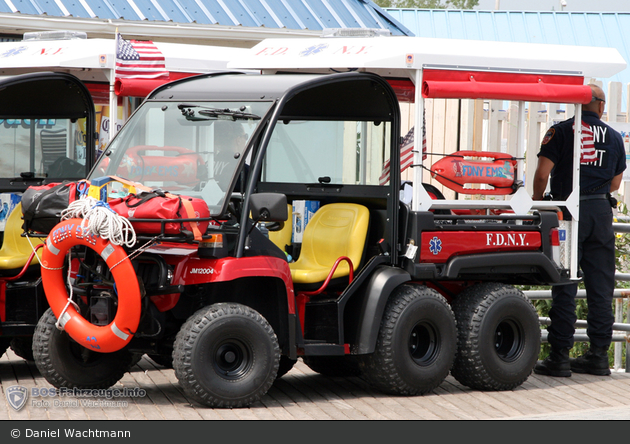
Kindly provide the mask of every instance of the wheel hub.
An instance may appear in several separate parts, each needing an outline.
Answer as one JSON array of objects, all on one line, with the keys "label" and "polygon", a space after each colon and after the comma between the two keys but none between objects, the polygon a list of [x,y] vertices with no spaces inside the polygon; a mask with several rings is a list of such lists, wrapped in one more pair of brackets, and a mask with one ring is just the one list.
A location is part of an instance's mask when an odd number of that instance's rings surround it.
[{"label": "wheel hub", "polygon": [[506,362],[513,362],[521,355],[524,347],[523,335],[518,325],[512,320],[505,320],[499,323],[495,331],[495,349],[499,357]]},{"label": "wheel hub", "polygon": [[236,355],[234,352],[230,351],[225,354],[224,358],[227,363],[233,363],[236,359]]},{"label": "wheel hub", "polygon": [[236,379],[242,377],[248,370],[251,365],[250,352],[248,347],[242,342],[235,340],[230,340],[220,344],[215,350],[213,363],[215,370],[219,374],[225,378],[230,379]]},{"label": "wheel hub", "polygon": [[412,359],[415,363],[421,366],[426,366],[432,364],[438,356],[440,344],[437,331],[431,324],[422,322],[415,325],[410,334],[409,341],[409,352]]}]

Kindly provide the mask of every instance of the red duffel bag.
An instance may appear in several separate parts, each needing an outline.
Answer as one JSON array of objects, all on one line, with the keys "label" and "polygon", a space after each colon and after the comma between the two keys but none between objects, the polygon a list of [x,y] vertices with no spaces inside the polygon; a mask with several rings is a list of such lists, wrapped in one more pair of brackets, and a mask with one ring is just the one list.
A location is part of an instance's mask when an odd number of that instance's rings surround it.
[{"label": "red duffel bag", "polygon": [[[143,191],[137,194],[131,194],[123,198],[111,199],[108,204],[117,214],[129,218],[136,233],[159,234],[161,230],[161,220],[168,219],[192,219],[209,218],[210,214],[206,202],[202,199],[176,195],[159,191]],[[177,234],[185,230],[193,232],[198,241],[209,225],[209,220],[204,221],[176,222],[164,222],[164,234]],[[153,219],[156,221],[135,221],[133,219]]]}]

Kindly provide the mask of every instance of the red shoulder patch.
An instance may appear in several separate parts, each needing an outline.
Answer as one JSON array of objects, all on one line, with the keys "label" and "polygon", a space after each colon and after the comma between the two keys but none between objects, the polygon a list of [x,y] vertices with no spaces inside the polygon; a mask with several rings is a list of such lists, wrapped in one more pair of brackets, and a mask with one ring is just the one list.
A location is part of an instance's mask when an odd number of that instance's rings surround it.
[{"label": "red shoulder patch", "polygon": [[544,145],[545,145],[552,139],[555,134],[555,130],[554,128],[550,128],[545,135],[543,139],[541,144]]}]

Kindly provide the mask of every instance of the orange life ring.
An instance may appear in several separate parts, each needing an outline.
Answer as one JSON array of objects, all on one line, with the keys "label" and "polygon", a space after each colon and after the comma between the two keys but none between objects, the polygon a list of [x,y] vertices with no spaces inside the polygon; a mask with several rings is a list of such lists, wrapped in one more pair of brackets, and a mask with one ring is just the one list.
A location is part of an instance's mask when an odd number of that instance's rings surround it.
[{"label": "orange life ring", "polygon": [[[141,294],[135,271],[123,248],[95,235],[89,234],[84,235],[80,226],[83,219],[75,218],[63,221],[55,226],[47,238],[42,255],[42,279],[44,291],[49,304],[59,323],[72,338],[86,348],[103,353],[115,352],[126,346],[137,330],[141,313]],[[92,249],[102,257],[110,268],[117,287],[118,305],[115,318],[108,326],[98,326],[90,323],[71,304],[66,308],[68,296],[62,271],[67,251],[72,247],[81,245]]]}]

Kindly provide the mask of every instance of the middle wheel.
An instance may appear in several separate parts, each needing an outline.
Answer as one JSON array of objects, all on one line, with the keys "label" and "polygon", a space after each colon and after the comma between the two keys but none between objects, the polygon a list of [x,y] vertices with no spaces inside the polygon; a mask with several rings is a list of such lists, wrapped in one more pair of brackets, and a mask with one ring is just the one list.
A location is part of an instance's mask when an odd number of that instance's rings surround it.
[{"label": "middle wheel", "polygon": [[376,388],[386,393],[398,395],[416,395],[428,392],[439,386],[449,373],[456,354],[457,330],[454,315],[446,299],[434,290],[421,285],[405,284],[396,289],[390,297],[385,309],[374,353],[366,356],[360,361],[363,378]]}]

